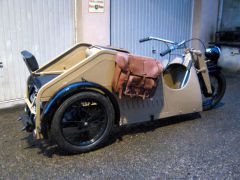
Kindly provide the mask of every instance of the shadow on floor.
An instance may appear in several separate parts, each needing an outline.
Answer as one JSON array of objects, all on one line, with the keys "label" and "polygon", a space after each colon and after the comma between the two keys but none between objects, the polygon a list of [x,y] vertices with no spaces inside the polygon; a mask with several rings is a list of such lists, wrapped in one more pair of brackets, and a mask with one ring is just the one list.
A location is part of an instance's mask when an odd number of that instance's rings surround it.
[{"label": "shadow on floor", "polygon": [[[193,113],[195,114],[191,114],[173,117],[147,122],[131,125],[119,127],[115,127],[107,142],[101,147],[99,148],[102,148],[109,145],[114,143],[117,141],[122,141],[122,137],[126,135],[136,134],[141,133],[146,133],[152,131],[153,131],[158,128],[170,125],[193,120],[201,117],[199,113]],[[50,158],[54,155],[58,155],[62,156],[73,155],[66,152],[60,149],[58,146],[47,140],[41,141],[43,140],[36,140],[32,135],[32,134],[27,135],[23,140],[27,141],[28,145],[29,146],[25,148],[28,149],[38,148],[40,150],[38,153]]]}]

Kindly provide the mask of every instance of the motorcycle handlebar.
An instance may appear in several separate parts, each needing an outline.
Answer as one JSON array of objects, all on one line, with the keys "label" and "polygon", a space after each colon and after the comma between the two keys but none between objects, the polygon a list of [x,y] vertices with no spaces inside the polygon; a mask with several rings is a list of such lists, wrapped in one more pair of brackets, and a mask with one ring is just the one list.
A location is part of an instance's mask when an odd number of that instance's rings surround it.
[{"label": "motorcycle handlebar", "polygon": [[166,54],[170,53],[174,50],[179,48],[180,47],[185,44],[186,41],[185,40],[179,43],[178,43],[168,40],[155,37],[149,36],[150,37],[143,38],[139,40],[140,43],[145,42],[151,40],[155,40],[160,41],[166,43],[173,44],[171,45],[173,46],[168,49],[160,53],[161,56],[165,56]]},{"label": "motorcycle handlebar", "polygon": [[175,42],[168,40],[160,38],[150,36],[139,40],[140,43],[151,40],[161,41],[162,42],[172,44],[177,44]]},{"label": "motorcycle handlebar", "polygon": [[179,43],[174,45],[168,49],[160,53],[161,56],[165,56],[167,54],[172,52],[172,51],[177,49],[181,47],[185,44],[186,41],[185,40]]}]

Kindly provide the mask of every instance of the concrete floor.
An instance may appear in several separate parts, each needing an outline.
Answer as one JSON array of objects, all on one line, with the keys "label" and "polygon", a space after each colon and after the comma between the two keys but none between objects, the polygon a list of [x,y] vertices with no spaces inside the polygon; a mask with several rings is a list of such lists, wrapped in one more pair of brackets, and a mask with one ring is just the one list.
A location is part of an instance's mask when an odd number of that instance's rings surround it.
[{"label": "concrete floor", "polygon": [[88,153],[76,155],[67,155],[55,146],[50,146],[34,140],[30,134],[20,131],[22,124],[16,121],[19,114],[23,111],[23,107],[16,107],[9,109],[0,110],[0,179],[46,179],[44,178],[63,179],[170,179],[240,179],[240,75],[227,75],[227,91],[219,107],[213,110],[198,114],[160,120],[155,123],[147,123],[116,130],[105,147]]}]

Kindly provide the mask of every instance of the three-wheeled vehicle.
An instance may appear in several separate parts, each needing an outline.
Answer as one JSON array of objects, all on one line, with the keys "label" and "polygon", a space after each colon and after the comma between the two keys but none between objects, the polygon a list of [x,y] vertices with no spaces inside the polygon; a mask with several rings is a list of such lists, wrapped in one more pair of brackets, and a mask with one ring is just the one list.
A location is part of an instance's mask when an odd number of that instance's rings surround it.
[{"label": "three-wheeled vehicle", "polygon": [[179,43],[154,37],[149,37],[139,40],[142,42],[153,40],[168,43],[169,49],[159,54],[163,56],[177,49],[183,49],[184,53],[181,58],[177,57],[172,59],[167,63],[163,63],[159,60],[147,57],[134,55],[126,50],[109,47],[104,47],[85,43],[81,43],[76,45],[45,65],[39,68],[38,64],[34,56],[29,51],[21,51],[24,60],[31,74],[28,79],[25,97],[26,106],[25,113],[20,119],[24,125],[24,130],[32,132],[37,139],[47,138],[51,138],[63,149],[70,152],[86,152],[95,149],[104,143],[107,139],[114,125],[118,126],[146,121],[151,121],[173,116],[197,112],[210,109],[216,106],[224,95],[226,85],[225,80],[217,66],[217,61],[220,54],[219,48],[215,47],[207,48],[205,52],[205,56],[198,50],[187,48],[186,43],[190,41],[183,41]]}]

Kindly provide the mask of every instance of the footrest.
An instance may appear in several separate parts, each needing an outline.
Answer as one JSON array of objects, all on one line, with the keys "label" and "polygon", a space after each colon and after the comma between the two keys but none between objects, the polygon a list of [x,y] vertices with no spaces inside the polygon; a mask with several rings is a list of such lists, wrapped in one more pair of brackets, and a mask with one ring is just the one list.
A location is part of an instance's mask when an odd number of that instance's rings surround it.
[{"label": "footrest", "polygon": [[22,113],[18,119],[18,120],[22,122],[23,126],[22,130],[21,128],[22,131],[33,132],[33,131],[35,127],[34,123],[33,122],[29,116],[27,114],[23,113],[23,115]]}]

